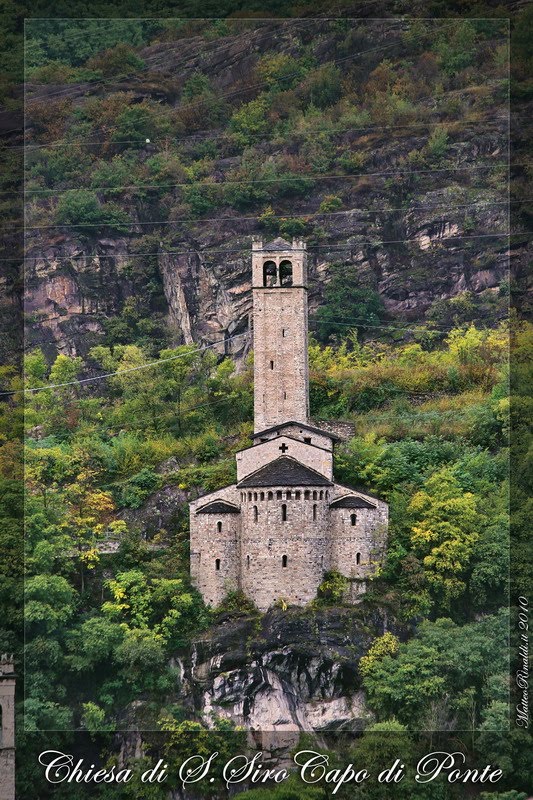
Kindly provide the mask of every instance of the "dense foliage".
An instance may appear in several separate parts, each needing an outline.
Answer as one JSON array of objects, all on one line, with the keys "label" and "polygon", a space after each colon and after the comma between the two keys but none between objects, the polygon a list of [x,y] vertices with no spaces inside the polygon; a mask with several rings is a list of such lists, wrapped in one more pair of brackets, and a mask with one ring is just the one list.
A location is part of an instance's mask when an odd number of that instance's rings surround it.
[{"label": "dense foliage", "polygon": [[[231,361],[174,344],[165,323],[162,286],[154,250],[173,239],[149,222],[171,220],[193,234],[204,218],[251,213],[259,231],[323,242],[330,215],[350,208],[366,183],[362,174],[355,194],[322,178],[331,173],[355,177],[370,169],[374,138],[349,132],[366,126],[421,125],[434,119],[424,98],[431,96],[444,123],[427,129],[399,158],[405,170],[439,168],[459,140],[459,124],[465,115],[484,124],[494,97],[481,86],[489,80],[494,89],[506,72],[505,46],[491,47],[499,27],[485,22],[455,23],[448,35],[435,36],[423,21],[399,37],[413,48],[410,59],[369,57],[361,71],[318,60],[303,35],[291,52],[260,57],[242,96],[223,98],[200,69],[181,86],[150,73],[138,47],[199,35],[207,43],[230,32],[233,22],[170,20],[99,22],[40,21],[30,24],[27,48],[28,78],[36,84],[121,81],[120,90],[71,103],[66,92],[31,106],[28,118],[37,148],[28,160],[28,224],[65,226],[90,247],[99,236],[129,233],[135,257],[124,267],[138,289],[115,317],[105,320],[106,338],[83,359],[59,356],[51,363],[38,348],[27,356],[26,385],[43,389],[29,396],[26,413],[27,527],[26,541],[27,683],[24,709],[26,730],[79,728],[94,735],[123,724],[131,703],[142,697],[145,727],[165,732],[171,770],[191,752],[242,749],[242,736],[215,719],[213,734],[168,699],[181,676],[169,658],[216,619],[189,584],[186,500],[233,480],[234,451],[245,444],[251,428],[251,378],[249,365],[237,374]],[[377,639],[361,664],[361,674],[377,723],[341,755],[374,765],[387,753],[410,760],[428,748],[422,729],[458,730],[461,745],[474,759],[502,764],[506,772],[505,800],[522,800],[530,769],[520,733],[506,734],[508,677],[507,606],[509,377],[507,362],[508,329],[497,325],[506,308],[508,287],[435,302],[426,314],[429,324],[395,332],[366,269],[351,270],[333,263],[329,291],[313,322],[317,338],[310,346],[313,415],[354,421],[355,437],[337,453],[336,473],[345,483],[364,485],[389,501],[392,515],[388,556],[367,599],[417,630],[407,642]],[[22,505],[16,447],[2,444],[3,550],[16,556],[21,546],[14,518]],[[425,177],[409,175],[382,183],[388,206],[408,206],[414,192],[432,189]],[[499,198],[501,177],[495,169],[492,183],[473,175],[466,189],[455,187],[454,204]],[[532,332],[514,323],[512,340],[521,365],[513,388],[523,393]],[[176,511],[162,523],[146,525],[147,501],[169,489]],[[281,787],[248,793],[284,800],[321,798],[320,791],[291,782]],[[528,442],[528,401],[520,395],[509,411],[521,434],[515,455],[524,455]],[[9,570],[0,597],[16,625],[22,617],[16,574]],[[517,489],[516,536],[525,543],[529,505],[526,474]],[[336,21],[338,53],[372,45],[358,39],[346,21]],[[442,784],[426,790],[411,784],[398,787],[398,797],[449,798],[454,793]],[[17,396],[1,417],[3,437],[21,429]],[[340,603],[339,576],[327,576],[317,603]],[[127,371],[105,381],[47,390],[47,384],[68,383],[82,376]],[[389,787],[368,787],[340,797],[388,798]],[[312,190],[317,202],[313,214],[295,214],[294,205]],[[530,568],[524,548],[516,563],[517,584],[523,587]],[[379,229],[391,239],[402,239],[402,229],[394,218]],[[32,764],[20,770],[28,796],[35,790]],[[11,629],[2,634],[3,648],[23,654]],[[216,158],[234,159],[222,182],[216,177]],[[498,252],[489,239],[479,255],[489,265]],[[2,377],[7,389],[21,386],[8,370]],[[112,740],[96,739],[112,761]],[[105,787],[99,795],[111,799],[127,795]],[[477,88],[467,97],[455,91],[468,82]],[[242,598],[229,598],[225,611],[238,609]],[[151,87],[138,98],[139,74]],[[465,213],[464,231],[474,230],[475,219]],[[186,141],[183,133],[209,132]],[[523,65],[531,54],[523,44]]]}]

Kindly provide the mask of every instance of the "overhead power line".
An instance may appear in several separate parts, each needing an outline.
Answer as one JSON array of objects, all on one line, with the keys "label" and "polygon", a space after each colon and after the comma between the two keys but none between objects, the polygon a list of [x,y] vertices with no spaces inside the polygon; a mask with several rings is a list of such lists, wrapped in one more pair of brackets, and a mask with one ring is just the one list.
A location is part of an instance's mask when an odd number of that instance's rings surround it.
[{"label": "overhead power line", "polygon": [[[104,258],[120,258],[128,260],[150,256],[181,255],[191,255],[198,256],[215,253],[228,255],[237,253],[250,254],[250,248],[239,247],[241,248],[213,248],[202,250],[163,250],[140,253],[114,255],[110,254],[85,254],[44,258],[36,255],[17,258],[1,258],[0,262],[17,262],[43,260],[48,260],[56,262],[67,261],[75,261],[81,258],[97,260]],[[361,241],[352,242],[342,245],[309,245],[306,250],[351,250],[365,246],[373,247],[390,244],[413,244],[419,241],[415,238],[408,239]],[[511,232],[508,231],[473,235],[461,235],[445,237],[438,237],[430,241],[430,246],[441,242],[455,240],[464,240],[518,236],[530,236],[533,231],[521,231]],[[266,249],[254,252],[270,252]]]},{"label": "overhead power line", "polygon": [[[400,169],[375,172],[365,172],[350,174],[328,174],[296,173],[292,175],[279,176],[271,178],[257,179],[242,178],[237,180],[226,180],[212,183],[200,181],[182,182],[170,184],[141,184],[106,186],[73,186],[57,191],[53,189],[25,189],[23,193],[27,195],[44,195],[48,197],[61,196],[67,192],[81,189],[96,191],[120,191],[128,189],[159,189],[180,188],[196,186],[213,189],[231,185],[250,185],[302,180],[308,180],[312,181],[333,179],[352,180],[358,180],[362,178],[393,175],[436,174],[448,172],[472,171],[502,167],[507,168],[514,165],[504,162],[497,162],[493,164],[470,166],[460,166],[432,169],[418,170]],[[13,194],[18,194],[22,193],[16,190],[0,191],[0,195]]]},{"label": "overhead power line", "polygon": [[[151,138],[142,143],[139,138],[130,140],[77,140],[61,139],[50,143],[13,145],[0,148],[0,154],[3,150],[24,148],[28,154],[41,149],[52,149],[58,147],[66,148],[70,146],[111,146],[123,144],[139,144],[143,146],[159,143],[181,142],[191,139],[207,139],[212,140],[231,137],[231,131],[226,130],[220,133],[209,131],[181,136]],[[346,127],[330,128],[326,126],[319,128],[307,128],[300,130],[290,130],[272,134],[271,138],[275,140],[276,136],[297,137],[315,133],[335,134],[362,131],[368,132],[389,130],[470,125],[474,127],[479,125],[508,124],[508,118],[499,119],[494,117],[486,120],[448,119],[432,122],[425,122],[400,125],[380,126],[367,125],[355,127]],[[258,134],[251,139],[261,141],[265,139],[264,134]]]},{"label": "overhead power line", "polygon": [[[390,49],[397,46],[398,42],[396,41],[390,44],[379,46],[356,52],[338,59],[334,59],[326,63],[335,64],[344,63],[349,60],[368,53]],[[246,87],[219,94],[218,97],[224,98],[233,96],[258,89],[269,85],[268,81],[264,80],[250,85]],[[189,109],[199,105],[204,102],[201,100],[178,106],[177,109]],[[59,96],[70,92],[70,89],[59,90],[55,93],[51,92],[44,99],[45,101],[52,97]],[[299,70],[296,70],[283,76],[283,80],[287,80],[293,77],[297,77],[301,74]],[[104,78],[100,83],[95,82],[91,84],[99,88],[107,81]],[[440,30],[442,31],[454,26],[454,22],[450,24],[443,25]],[[33,102],[39,102],[38,98],[29,98],[27,102],[27,107]],[[191,59],[189,58],[177,65],[173,65],[173,69],[187,62]],[[123,76],[125,77],[134,77],[139,72]],[[111,79],[107,79],[108,82],[114,82],[121,77]],[[421,37],[412,37],[415,41]]]},{"label": "overhead power line", "polygon": [[0,392],[0,396],[11,395],[25,393],[34,393],[47,390],[92,382],[118,375],[126,374],[180,359],[186,358],[195,353],[204,351],[233,340],[240,337],[249,335],[248,330],[245,333],[237,334],[227,338],[199,348],[167,358],[161,359],[132,367],[87,378],[81,379],[38,387],[28,388],[17,390]]},{"label": "overhead power line", "polygon": [[[443,206],[417,206],[374,209],[352,208],[339,211],[325,212],[319,210],[304,212],[275,213],[271,216],[282,219],[288,218],[329,217],[356,213],[367,214],[381,214],[402,211],[406,213],[418,210],[435,211],[475,207],[480,208],[533,202],[533,198],[518,200],[504,200],[495,202],[475,201],[463,204],[447,204]],[[127,223],[128,227],[151,225],[177,225],[181,223],[192,223],[196,221],[189,217],[183,217],[170,220],[158,220]],[[250,215],[223,216],[208,218],[199,218],[197,222],[201,223],[212,222],[258,220],[260,214]],[[19,230],[39,230],[53,228],[79,228],[81,224],[56,223],[44,225],[27,225],[17,229],[9,229],[13,232]],[[103,228],[102,223],[83,224],[83,228],[90,227]]]},{"label": "overhead power line", "polygon": [[[120,80],[130,78],[134,79],[140,75],[147,74],[154,71],[154,67],[160,66],[157,60],[149,64],[145,68],[129,72],[120,73],[109,77],[97,78],[91,81],[83,81],[78,83],[88,84],[88,90],[93,88],[100,89],[107,85],[115,83]],[[46,95],[43,99],[46,100],[50,97],[53,97],[71,93],[71,89],[76,87],[76,82],[69,86],[65,86],[61,89],[59,89]],[[171,66],[174,72],[180,67],[190,62],[193,55]],[[274,18],[271,21],[280,23],[281,28],[286,21],[282,18]],[[313,24],[324,20],[319,17],[309,21]],[[30,97],[29,101],[39,102],[41,97]],[[160,55],[163,60],[168,57],[169,50]],[[298,18],[293,20],[294,25],[302,21]],[[175,44],[177,45],[169,51],[171,52],[179,48],[179,44]],[[209,43],[214,50],[217,43]],[[304,24],[301,29],[305,30],[306,26]],[[142,44],[137,47],[143,49]],[[148,47],[152,45],[146,45],[143,47]],[[41,86],[46,84],[37,84]],[[135,45],[130,46],[135,47]]]}]

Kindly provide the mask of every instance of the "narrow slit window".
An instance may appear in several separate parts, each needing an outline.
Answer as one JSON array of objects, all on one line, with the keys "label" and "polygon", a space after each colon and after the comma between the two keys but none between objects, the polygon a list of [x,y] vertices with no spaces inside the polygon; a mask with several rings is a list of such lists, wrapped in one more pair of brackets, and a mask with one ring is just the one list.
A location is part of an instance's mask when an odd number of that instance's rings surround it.
[{"label": "narrow slit window", "polygon": [[274,361],[272,360],[270,360],[270,369],[273,370],[274,368]]},{"label": "narrow slit window", "polygon": [[359,551],[356,555],[356,564],[359,565],[360,565],[361,559],[361,554]]},{"label": "narrow slit window", "polygon": [[250,567],[250,557],[251,556],[247,555],[247,569],[251,568]]},{"label": "narrow slit window", "polygon": [[257,506],[254,506],[253,509],[253,518],[254,522],[257,522],[258,520],[258,510]]},{"label": "narrow slit window", "polygon": [[286,334],[285,331],[284,327],[282,330],[282,337],[284,338]]},{"label": "narrow slit window", "polygon": [[287,521],[287,506],[286,504],[282,504],[281,509],[281,518],[283,522]]},{"label": "narrow slit window", "polygon": [[355,513],[352,513],[350,517],[351,525],[354,526],[355,526],[357,521],[357,517]]},{"label": "narrow slit window", "polygon": [[283,555],[282,558],[282,568],[287,568],[287,564],[288,560],[287,555]]},{"label": "narrow slit window", "polygon": [[223,522],[219,521],[217,523],[217,533],[221,533],[222,531],[222,523]]},{"label": "narrow slit window", "polygon": [[315,503],[313,506],[313,520],[316,520],[317,518],[317,506]]},{"label": "narrow slit window", "polygon": [[220,571],[221,562],[220,558],[216,558],[218,559],[215,559],[215,569],[216,571]]}]

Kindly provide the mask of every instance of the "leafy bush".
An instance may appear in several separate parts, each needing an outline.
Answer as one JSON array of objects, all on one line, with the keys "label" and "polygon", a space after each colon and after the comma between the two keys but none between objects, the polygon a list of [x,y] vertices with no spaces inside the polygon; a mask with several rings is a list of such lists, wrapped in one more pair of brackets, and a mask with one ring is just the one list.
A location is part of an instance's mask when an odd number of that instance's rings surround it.
[{"label": "leafy bush", "polygon": [[314,602],[318,606],[327,605],[338,605],[342,604],[348,585],[348,579],[336,571],[330,571],[325,573],[322,581],[317,590],[317,598]]},{"label": "leafy bush", "polygon": [[349,326],[353,323],[353,328],[361,332],[365,332],[365,325],[379,325],[385,311],[384,305],[378,293],[372,289],[363,285],[353,266],[339,263],[331,265],[331,279],[325,290],[324,304],[318,309],[314,320],[317,324],[316,335],[319,341],[326,342],[334,337],[343,338]]},{"label": "leafy bush", "polygon": [[281,235],[284,237],[301,237],[307,232],[307,225],[304,220],[297,218],[289,218],[280,220],[279,230]]},{"label": "leafy bush", "polygon": [[439,58],[439,65],[444,72],[449,75],[453,75],[473,63],[476,53],[476,41],[477,35],[475,26],[470,20],[460,20],[456,25],[452,31],[448,30],[445,34],[438,36],[434,49]]},{"label": "leafy bush", "polygon": [[125,43],[119,43],[115,47],[106,50],[88,60],[87,65],[89,69],[100,71],[106,77],[137,72],[145,67],[145,62],[135,51],[131,46]]},{"label": "leafy bush", "polygon": [[229,129],[237,143],[241,146],[251,145],[258,138],[267,134],[270,124],[267,115],[269,107],[269,101],[263,94],[255,99],[242,105],[232,116],[229,123]]},{"label": "leafy bush", "polygon": [[190,214],[195,217],[199,217],[212,212],[216,209],[219,204],[220,192],[219,188],[210,179],[196,185],[186,186],[183,189],[183,198],[188,207]]},{"label": "leafy bush", "polygon": [[140,508],[146,498],[157,489],[160,488],[162,480],[160,476],[148,467],[144,467],[140,472],[130,478],[121,488],[119,493],[118,500],[121,506],[135,509]]},{"label": "leafy bush", "polygon": [[119,231],[126,231],[131,220],[127,213],[118,206],[112,203],[100,204],[95,193],[85,189],[74,189],[66,191],[61,197],[56,208],[55,218],[57,222],[77,226],[83,231],[95,233],[99,226],[112,228]]},{"label": "leafy bush", "polygon": [[302,83],[299,91],[311,105],[312,104],[318,108],[325,108],[334,104],[340,97],[342,93],[341,72],[339,68],[333,64],[325,64],[310,72]]},{"label": "leafy bush", "polygon": [[447,130],[443,125],[438,127],[434,128],[425,147],[425,151],[430,158],[437,160],[442,159],[446,154],[448,147],[448,137]]},{"label": "leafy bush", "polygon": [[323,199],[319,207],[319,211],[322,213],[335,212],[342,208],[343,202],[341,198],[335,195],[326,195]]},{"label": "leafy bush", "polygon": [[280,89],[284,90],[291,89],[299,83],[308,71],[308,67],[301,60],[297,59],[286,53],[275,53],[277,54],[263,56],[259,61],[256,69],[261,81],[265,83],[270,88]]},{"label": "leafy bush", "polygon": [[355,152],[350,149],[346,149],[342,151],[337,160],[340,167],[348,173],[352,174],[360,171],[364,166],[366,162],[366,157],[361,152]]},{"label": "leafy bush", "polygon": [[240,590],[231,590],[226,595],[223,600],[217,608],[216,613],[247,615],[258,615],[258,610],[253,601],[249,598]]}]

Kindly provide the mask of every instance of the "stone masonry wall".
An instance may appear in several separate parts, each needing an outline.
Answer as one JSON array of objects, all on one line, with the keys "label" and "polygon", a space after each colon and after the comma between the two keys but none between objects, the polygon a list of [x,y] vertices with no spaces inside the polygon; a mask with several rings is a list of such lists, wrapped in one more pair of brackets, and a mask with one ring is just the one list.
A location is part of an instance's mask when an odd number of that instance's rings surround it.
[{"label": "stone masonry wall", "polygon": [[[364,579],[371,576],[375,571],[377,564],[382,558],[385,542],[388,512],[386,504],[379,503],[377,509],[357,508],[330,508],[331,520],[331,532],[332,552],[331,563],[333,569],[348,577]],[[355,514],[355,525],[352,524],[352,518]]]},{"label": "stone masonry wall", "polygon": [[[233,513],[216,514],[210,513],[196,513],[196,509],[206,501],[205,497],[191,505],[190,519],[191,577],[193,584],[201,593],[206,603],[213,606],[218,606],[228,592],[239,588],[239,571],[240,561],[239,552],[241,533],[241,513]],[[217,499],[222,498],[238,505],[237,495],[234,487],[228,487],[229,491],[217,492]]]},{"label": "stone masonry wall", "polygon": [[259,431],[281,422],[293,419],[306,421],[308,416],[307,317],[307,290],[303,288],[254,289],[253,325],[254,347],[254,430]]},{"label": "stone masonry wall", "polygon": [[331,450],[325,450],[284,436],[280,436],[266,442],[260,443],[237,453],[237,480],[240,481],[260,468],[278,458],[283,454],[289,456],[332,480],[333,466],[332,454]]},{"label": "stone masonry wall", "polygon": [[[304,605],[314,598],[324,573],[329,567],[328,524],[330,493],[328,489],[307,489],[302,486],[288,490],[277,487],[261,490],[243,491],[241,495],[242,514],[241,578],[243,591],[252,598],[260,610],[265,610],[280,598],[289,604]],[[286,506],[286,521],[283,520],[282,506]]]}]

